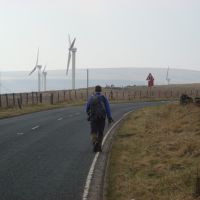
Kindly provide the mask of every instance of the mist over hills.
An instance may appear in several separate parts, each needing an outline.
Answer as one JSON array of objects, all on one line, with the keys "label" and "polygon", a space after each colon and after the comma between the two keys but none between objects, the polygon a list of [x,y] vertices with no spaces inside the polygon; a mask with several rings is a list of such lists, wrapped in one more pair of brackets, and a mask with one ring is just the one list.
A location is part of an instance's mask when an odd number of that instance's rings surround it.
[{"label": "mist over hills", "polygon": [[[116,86],[139,85],[147,85],[146,79],[149,73],[153,74],[155,81],[155,85],[167,85],[166,78],[167,68],[98,68],[94,69],[89,69],[89,87],[99,84],[103,86],[110,85],[112,84]],[[2,71],[0,78],[0,94],[7,93],[28,92],[37,91],[37,72],[28,77],[29,71]],[[71,72],[70,69],[67,77],[65,70],[47,70],[47,90],[56,90],[71,89]],[[177,69],[170,69],[169,72],[170,84],[198,83],[200,82],[200,71],[195,70]],[[87,85],[87,74],[86,69],[76,69],[76,88],[85,88]]]}]

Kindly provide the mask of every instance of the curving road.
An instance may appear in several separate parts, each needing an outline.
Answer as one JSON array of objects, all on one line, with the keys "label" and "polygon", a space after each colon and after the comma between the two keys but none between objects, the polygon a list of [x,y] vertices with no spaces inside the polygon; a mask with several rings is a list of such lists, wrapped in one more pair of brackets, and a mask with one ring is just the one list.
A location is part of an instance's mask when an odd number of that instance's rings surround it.
[{"label": "curving road", "polygon": [[[93,159],[94,155],[91,148],[89,134],[89,124],[86,120],[86,116],[83,107],[72,107],[60,109],[52,110],[29,114],[12,118],[0,120],[0,200],[80,200],[82,196],[87,174]],[[112,114],[114,119],[117,120],[126,112],[134,109],[138,109],[146,106],[158,104],[159,103],[134,103],[115,104],[111,105]]]}]

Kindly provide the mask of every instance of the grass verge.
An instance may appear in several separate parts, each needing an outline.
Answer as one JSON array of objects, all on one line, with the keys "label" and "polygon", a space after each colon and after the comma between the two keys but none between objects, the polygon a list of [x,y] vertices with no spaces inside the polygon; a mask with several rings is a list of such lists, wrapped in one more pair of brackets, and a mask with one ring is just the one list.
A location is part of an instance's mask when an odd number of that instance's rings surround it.
[{"label": "grass verge", "polygon": [[[39,104],[24,106],[23,106],[21,110],[19,107],[5,108],[0,108],[0,119],[5,118],[17,116],[30,113],[36,112],[53,109],[66,107],[69,106],[77,106],[84,105],[86,102],[82,100],[78,100],[74,101],[66,102],[54,104]],[[110,102],[113,103],[119,103],[142,102],[140,101],[142,100],[128,101],[129,100],[120,101],[114,100]],[[143,99],[142,101],[156,101],[167,100],[165,99],[153,99],[155,100],[149,99]]]},{"label": "grass verge", "polygon": [[107,200],[179,200],[190,200],[194,199],[193,194],[195,187],[195,183],[198,165],[200,164],[200,108],[193,105],[183,106],[176,104],[170,104],[168,105],[155,107],[151,107],[140,110],[129,115],[127,119],[122,123],[114,137],[112,149],[109,161],[107,180],[108,186],[106,194]]},{"label": "grass verge", "polygon": [[75,102],[68,102],[56,104],[50,105],[52,104],[40,104],[25,106],[21,107],[23,108],[21,109],[17,107],[9,108],[1,108],[0,111],[0,119],[5,118],[17,116],[30,113],[42,111],[47,110],[66,107],[73,106],[77,106],[82,105],[86,102],[81,101],[77,101]]}]

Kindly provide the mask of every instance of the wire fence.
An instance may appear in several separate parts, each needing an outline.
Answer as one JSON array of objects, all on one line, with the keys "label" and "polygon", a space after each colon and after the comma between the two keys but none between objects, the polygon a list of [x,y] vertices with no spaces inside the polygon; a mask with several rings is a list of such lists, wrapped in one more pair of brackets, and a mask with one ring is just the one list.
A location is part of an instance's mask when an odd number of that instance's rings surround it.
[{"label": "wire fence", "polygon": [[[1,94],[0,97],[0,108],[10,108],[17,107],[21,108],[24,106],[32,105],[53,104],[57,104],[67,102],[83,102],[87,100],[88,96],[92,95],[94,90],[93,88],[90,88],[88,93],[86,89],[72,90],[61,90],[57,91],[39,92],[23,93]],[[192,88],[194,89],[188,88],[170,88],[166,87],[162,88],[158,87],[153,88],[143,87],[132,87],[130,88],[104,88],[103,93],[109,100],[114,101],[132,101],[148,99],[176,99],[180,97],[183,93],[188,95],[194,98],[199,97],[200,89]]]}]

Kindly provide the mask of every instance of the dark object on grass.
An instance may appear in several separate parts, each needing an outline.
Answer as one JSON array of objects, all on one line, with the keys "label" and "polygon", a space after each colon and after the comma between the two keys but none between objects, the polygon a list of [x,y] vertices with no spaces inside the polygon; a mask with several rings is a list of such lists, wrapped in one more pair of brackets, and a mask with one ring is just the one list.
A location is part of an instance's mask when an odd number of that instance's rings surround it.
[{"label": "dark object on grass", "polygon": [[198,106],[200,106],[200,97],[196,97],[195,100],[195,104]]},{"label": "dark object on grass", "polygon": [[181,105],[185,105],[191,103],[193,103],[193,99],[187,95],[186,94],[182,94],[180,97],[180,103]]}]

